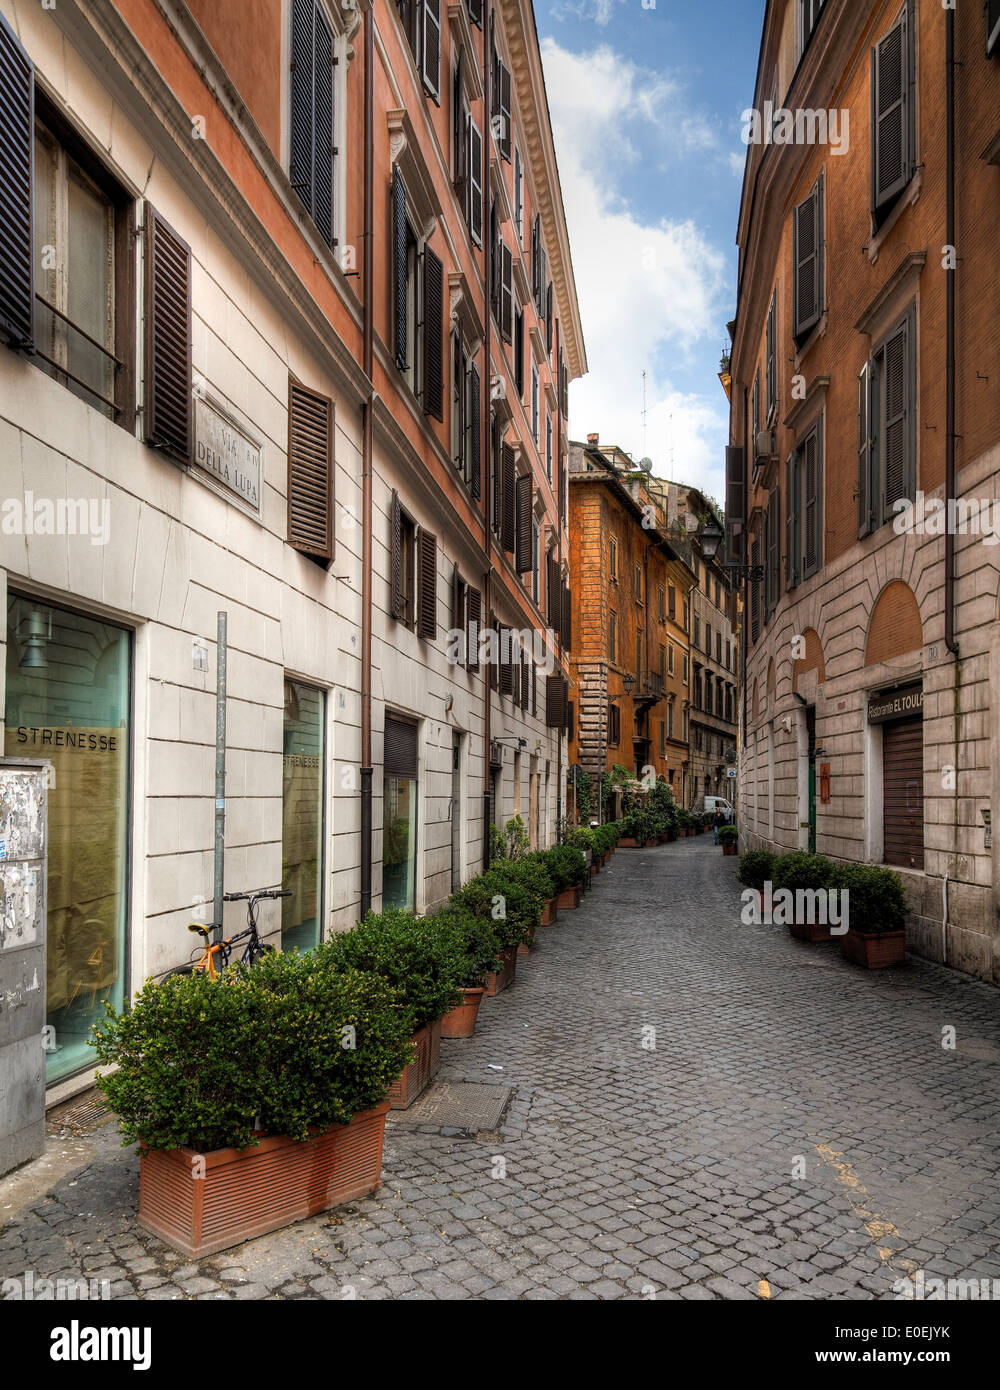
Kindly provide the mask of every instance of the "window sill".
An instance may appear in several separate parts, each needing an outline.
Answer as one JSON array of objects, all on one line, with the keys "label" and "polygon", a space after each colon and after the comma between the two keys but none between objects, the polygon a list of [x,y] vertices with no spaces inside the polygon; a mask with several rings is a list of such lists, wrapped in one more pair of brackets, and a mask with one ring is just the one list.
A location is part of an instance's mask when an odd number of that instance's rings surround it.
[{"label": "window sill", "polygon": [[903,214],[904,210],[918,200],[922,189],[922,168],[918,167],[907,185],[902,189],[892,210],[881,227],[874,231],[865,252],[871,264],[876,264],[882,246]]}]

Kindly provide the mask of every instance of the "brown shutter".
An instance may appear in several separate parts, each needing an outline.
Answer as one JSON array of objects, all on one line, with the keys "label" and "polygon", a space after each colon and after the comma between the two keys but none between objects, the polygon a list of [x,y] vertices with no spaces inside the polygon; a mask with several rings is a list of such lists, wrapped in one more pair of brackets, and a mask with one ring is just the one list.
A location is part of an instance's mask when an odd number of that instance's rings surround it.
[{"label": "brown shutter", "polygon": [[499,633],[500,639],[500,696],[513,695],[514,686],[513,681],[513,665],[512,634],[509,628],[501,628]]},{"label": "brown shutter", "polygon": [[883,815],[884,859],[886,863],[919,870],[924,866],[923,785],[923,735],[922,720],[918,718],[886,723],[882,727],[883,751]]},{"label": "brown shutter", "polygon": [[515,547],[515,508],[516,502],[515,495],[516,475],[514,450],[504,442],[501,447],[502,528],[501,541],[504,550],[513,554]]},{"label": "brown shutter", "polygon": [[437,635],[437,543],[436,536],[421,527],[419,534],[418,631],[419,637],[434,641]]},{"label": "brown shutter", "polygon": [[498,683],[498,669],[499,645],[495,614],[491,612],[489,616],[489,628],[491,648],[489,665],[490,669],[490,688],[496,691]]},{"label": "brown shutter", "polygon": [[384,773],[390,776],[416,777],[418,769],[417,725],[393,717],[387,714],[385,718],[383,759]]},{"label": "brown shutter", "polygon": [[499,146],[502,157],[509,162],[511,158],[512,130],[511,73],[501,61],[499,67],[499,110],[502,120],[502,125]]},{"label": "brown shutter", "polygon": [[745,456],[742,447],[732,446],[726,448],[726,491],[725,544],[726,562],[730,564],[742,564],[744,559],[745,536],[744,529],[745,489]]},{"label": "brown shutter", "polygon": [[428,247],[424,250],[424,374],[423,405],[425,413],[443,422],[444,352],[443,345],[444,337],[443,264],[439,257]]},{"label": "brown shutter", "polygon": [[568,586],[562,586],[562,614],[561,633],[562,643],[568,652],[571,646],[572,627],[571,622],[571,593]]},{"label": "brown shutter", "polygon": [[561,609],[559,563],[554,553],[550,551],[546,558],[546,576],[547,622],[549,627],[555,630],[559,629],[561,625]]},{"label": "brown shutter", "polygon": [[794,334],[799,339],[803,339],[819,320],[822,312],[821,297],[821,250],[822,222],[821,181],[818,181],[808,197],[795,209],[793,221],[794,301]]},{"label": "brown shutter", "polygon": [[0,141],[0,330],[12,347],[33,352],[34,266],[32,234],[34,119],[34,70],[30,59],[5,19],[0,14],[0,91],[2,95],[3,137]]},{"label": "brown shutter", "polygon": [[566,699],[567,689],[566,682],[560,674],[553,674],[546,677],[545,696],[545,721],[547,727],[560,729],[564,727],[566,714]]},{"label": "brown shutter", "polygon": [[464,627],[465,618],[464,611],[464,586],[462,581],[458,563],[456,562],[453,569],[451,600],[451,628],[453,632],[460,632]]},{"label": "brown shutter", "polygon": [[333,517],[333,467],[334,407],[332,401],[289,380],[288,498],[287,503],[288,542],[295,548],[318,560],[332,560],[334,548]]},{"label": "brown shutter", "polygon": [[396,489],[392,491],[390,518],[390,615],[397,620],[406,620],[406,601],[402,585],[402,513]]},{"label": "brown shutter", "polygon": [[530,673],[532,668],[530,660],[527,654],[522,651],[521,688],[521,709],[526,712],[529,706],[529,685],[531,677]]},{"label": "brown shutter", "polygon": [[531,672],[531,682],[532,686],[531,693],[531,712],[533,717],[536,717],[538,712],[538,668],[532,661]]},{"label": "brown shutter", "polygon": [[440,0],[423,0],[422,9],[423,36],[422,53],[422,78],[426,89],[437,101],[440,91],[440,62],[441,40]]},{"label": "brown shutter", "polygon": [[161,450],[180,463],[189,463],[192,455],[192,314],[190,249],[148,202],[146,206],[146,369],[145,442],[150,446]]},{"label": "brown shutter", "polygon": [[532,569],[532,480],[530,474],[526,474],[516,479],[515,568],[522,575]]},{"label": "brown shutter", "polygon": [[481,130],[470,117],[468,124],[469,149],[468,154],[468,182],[469,196],[468,221],[472,238],[477,246],[482,246],[483,218],[483,145]]},{"label": "brown shutter", "polygon": [[478,367],[473,363],[470,369],[470,398],[471,490],[473,498],[478,501],[481,497],[481,381]]},{"label": "brown shutter", "polygon": [[551,355],[553,338],[553,288],[551,280],[547,285],[545,304],[546,342],[547,353]]},{"label": "brown shutter", "polygon": [[467,597],[467,625],[466,634],[467,664],[469,669],[479,671],[479,638],[481,618],[481,594],[478,588],[469,587]]},{"label": "brown shutter", "polygon": [[395,362],[398,368],[404,372],[407,368],[407,231],[405,187],[398,165],[393,167],[391,198],[394,309],[393,318]]}]

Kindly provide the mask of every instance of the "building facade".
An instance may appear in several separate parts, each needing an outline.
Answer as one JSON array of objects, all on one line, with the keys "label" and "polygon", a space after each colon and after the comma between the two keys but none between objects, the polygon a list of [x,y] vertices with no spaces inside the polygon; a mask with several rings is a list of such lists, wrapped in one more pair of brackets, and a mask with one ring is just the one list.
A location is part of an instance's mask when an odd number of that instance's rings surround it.
[{"label": "building facade", "polygon": [[688,633],[691,589],[690,544],[667,533],[667,517],[651,481],[620,448],[599,445],[599,435],[590,435],[586,444],[571,442],[569,457],[570,555],[572,594],[571,698],[573,705],[569,757],[591,777],[595,812],[597,779],[618,765],[637,778],[655,777],[668,782],[678,802],[685,804],[688,774],[690,654]]},{"label": "building facade", "polygon": [[[0,158],[0,339],[0,469],[3,501],[0,560],[7,611],[4,653],[5,754],[51,759],[47,991],[54,1095],[87,1082],[87,1030],[106,998],[116,1003],[188,957],[187,922],[212,912],[218,611],[228,615],[225,890],[284,884],[292,896],[261,911],[261,930],[274,944],[305,946],[392,902],[430,911],[484,863],[488,820],[529,814],[535,843],[554,840],[566,764],[568,557],[565,412],[568,381],[587,368],[531,6],[523,3],[341,3],[337,0],[120,0],[43,7],[30,0],[0,0],[0,76],[6,143]],[[227,905],[226,927],[240,925],[240,904]]]},{"label": "building facade", "polygon": [[911,947],[987,980],[1000,981],[1000,861],[991,842],[990,812],[1000,803],[997,691],[1000,672],[1000,616],[992,518],[1000,460],[1000,280],[993,248],[1000,204],[1000,37],[996,5],[944,7],[929,0],[827,0],[822,6],[772,0],[766,10],[739,224],[739,293],[733,340],[727,519],[730,559],[762,566],[766,577],[746,590],[746,671],[741,709],[741,832],[752,845],[815,848],[837,860],[885,863],[899,870],[908,894]]}]

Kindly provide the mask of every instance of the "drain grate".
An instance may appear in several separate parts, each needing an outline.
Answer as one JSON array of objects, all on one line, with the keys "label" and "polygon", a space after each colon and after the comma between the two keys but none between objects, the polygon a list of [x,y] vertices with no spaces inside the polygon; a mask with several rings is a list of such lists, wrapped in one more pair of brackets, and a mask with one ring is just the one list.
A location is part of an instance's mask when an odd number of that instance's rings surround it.
[{"label": "drain grate", "polygon": [[490,1084],[441,1082],[432,1085],[406,1112],[398,1112],[393,1118],[400,1123],[434,1126],[443,1129],[452,1129],[471,1134],[481,1131],[492,1131],[498,1128],[512,1094],[512,1088]]},{"label": "drain grate", "polygon": [[85,1096],[55,1107],[46,1114],[46,1128],[48,1133],[57,1135],[78,1134],[87,1134],[100,1127],[114,1118],[114,1114],[101,1094],[95,1090],[88,1093]]}]

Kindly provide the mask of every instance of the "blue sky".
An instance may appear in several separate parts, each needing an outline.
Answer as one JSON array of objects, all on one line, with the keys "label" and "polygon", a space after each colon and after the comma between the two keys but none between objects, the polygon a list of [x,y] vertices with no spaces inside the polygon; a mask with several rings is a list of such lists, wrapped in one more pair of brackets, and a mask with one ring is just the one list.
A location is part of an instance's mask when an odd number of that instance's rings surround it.
[{"label": "blue sky", "polygon": [[717,377],[719,356],[727,340],[725,325],[735,310],[736,230],[744,152],[740,113],[751,104],[765,0],[738,0],[727,8],[685,0],[639,0],[536,0],[535,9],[589,363],[589,375],[570,389],[570,437],[594,431],[640,458],[642,451],[642,370],[647,370],[645,447],[656,473],[700,485],[721,500],[729,408]]}]

